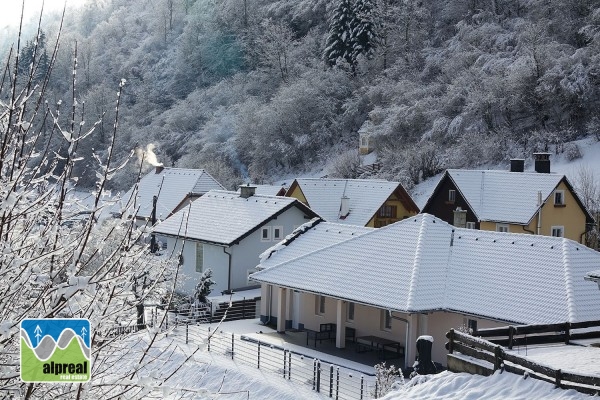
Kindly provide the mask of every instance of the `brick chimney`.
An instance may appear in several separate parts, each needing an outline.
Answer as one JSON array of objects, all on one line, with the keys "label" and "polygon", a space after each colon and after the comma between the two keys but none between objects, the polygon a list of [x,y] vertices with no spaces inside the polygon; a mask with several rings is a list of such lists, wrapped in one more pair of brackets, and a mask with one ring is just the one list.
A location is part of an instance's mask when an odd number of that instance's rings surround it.
[{"label": "brick chimney", "polygon": [[155,172],[156,174],[160,174],[164,169],[164,165],[160,164],[155,167]]},{"label": "brick chimney", "polygon": [[541,173],[550,173],[550,153],[542,152],[538,153],[533,153],[534,159],[534,168],[536,172]]}]

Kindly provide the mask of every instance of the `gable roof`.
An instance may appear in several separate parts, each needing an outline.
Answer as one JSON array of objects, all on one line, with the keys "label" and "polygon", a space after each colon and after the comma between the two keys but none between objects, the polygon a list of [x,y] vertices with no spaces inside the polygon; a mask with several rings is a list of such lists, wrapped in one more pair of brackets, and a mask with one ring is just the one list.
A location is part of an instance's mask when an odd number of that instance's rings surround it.
[{"label": "gable roof", "polygon": [[210,243],[220,244],[230,246],[238,242],[270,220],[294,206],[311,218],[317,216],[314,212],[299,201],[293,198],[259,195],[255,195],[248,198],[242,198],[239,193],[219,190],[213,190],[178,211],[155,227],[154,232],[165,235],[174,236]]},{"label": "gable roof", "polygon": [[[263,269],[271,267],[293,259],[321,248],[336,244],[371,231],[376,228],[363,227],[326,222],[318,218],[316,218],[299,227],[282,241],[268,249],[260,255],[261,261],[259,267]],[[292,242],[294,246],[289,246]],[[285,248],[285,252],[280,250]]]},{"label": "gable roof", "polygon": [[449,169],[444,174],[424,207],[425,211],[438,193],[444,179],[450,179],[480,221],[513,223],[523,225],[528,225],[539,210],[538,199],[538,192],[542,193],[542,203],[546,201],[561,182],[565,183],[586,215],[586,220],[593,220],[592,216],[580,200],[568,179],[563,175],[551,173],[523,172],[513,172],[497,170],[467,170]]},{"label": "gable roof", "polygon": [[[405,208],[410,211],[419,212],[418,208],[410,196],[400,183],[381,180],[359,179],[333,179],[311,178],[298,178],[292,184],[286,195],[290,195],[296,187],[299,187],[307,201],[309,207],[323,217],[326,221],[352,225],[365,226],[373,217],[384,203],[392,194],[396,193]],[[340,218],[340,207],[342,197],[347,197],[349,201],[349,208],[350,212],[344,219]]]},{"label": "gable roof", "polygon": [[189,194],[202,195],[213,189],[225,189],[222,185],[212,177],[209,173],[202,169],[194,169],[172,168],[165,167],[161,170],[159,169],[150,171],[139,182],[136,199],[131,199],[135,186],[133,187],[122,197],[121,204],[122,207],[129,203],[128,205],[137,209],[136,218],[150,218],[152,211],[153,196],[158,195],[157,204],[157,219],[161,220],[167,218],[184,199]]},{"label": "gable roof", "polygon": [[429,214],[419,215],[363,234],[357,237],[311,252],[256,273],[250,277],[254,280],[401,312],[428,312],[438,310],[453,311],[516,323],[548,323],[597,319],[600,312],[600,295],[596,286],[583,281],[586,273],[600,265],[600,254],[569,239],[530,235],[492,232],[456,228]]}]

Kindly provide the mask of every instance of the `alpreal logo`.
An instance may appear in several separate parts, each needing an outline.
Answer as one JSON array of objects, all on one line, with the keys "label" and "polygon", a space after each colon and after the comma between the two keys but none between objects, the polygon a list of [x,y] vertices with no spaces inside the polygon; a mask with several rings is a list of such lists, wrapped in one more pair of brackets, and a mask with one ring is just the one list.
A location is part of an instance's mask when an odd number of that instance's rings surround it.
[{"label": "alpreal logo", "polygon": [[26,319],[21,322],[20,334],[21,338],[21,379],[25,382],[86,382],[90,380],[91,374],[90,353],[90,324],[88,319]]}]

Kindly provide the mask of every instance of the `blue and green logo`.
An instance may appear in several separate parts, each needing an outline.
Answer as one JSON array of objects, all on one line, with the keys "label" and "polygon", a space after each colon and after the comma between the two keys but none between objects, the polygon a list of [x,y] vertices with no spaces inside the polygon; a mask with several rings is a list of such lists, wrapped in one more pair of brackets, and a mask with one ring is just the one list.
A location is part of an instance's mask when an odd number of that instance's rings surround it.
[{"label": "blue and green logo", "polygon": [[88,319],[26,319],[21,322],[20,330],[21,344],[21,379],[25,382],[86,382],[90,380],[90,324]]}]

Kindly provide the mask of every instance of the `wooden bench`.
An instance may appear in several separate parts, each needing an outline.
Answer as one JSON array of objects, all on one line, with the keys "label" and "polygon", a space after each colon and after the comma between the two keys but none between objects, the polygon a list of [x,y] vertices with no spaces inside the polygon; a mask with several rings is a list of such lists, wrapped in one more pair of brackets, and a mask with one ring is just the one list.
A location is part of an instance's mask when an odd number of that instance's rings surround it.
[{"label": "wooden bench", "polygon": [[320,325],[319,331],[303,328],[307,335],[307,347],[309,343],[309,339],[314,339],[314,348],[318,339],[320,344],[322,340],[335,340],[336,336],[336,324],[332,323],[324,323]]},{"label": "wooden bench", "polygon": [[404,347],[398,342],[388,339],[370,335],[368,336],[361,336],[356,338],[356,352],[377,351],[379,359],[386,359],[387,353],[391,353],[394,357],[389,358],[400,358],[404,356]]}]

